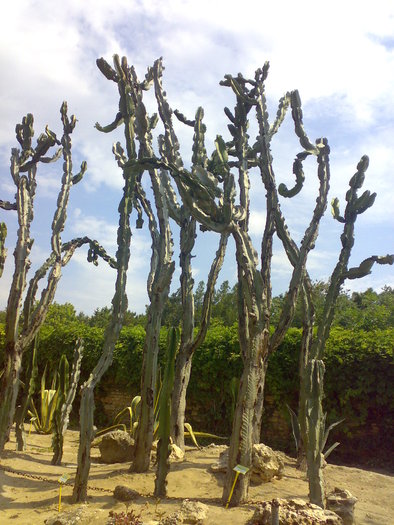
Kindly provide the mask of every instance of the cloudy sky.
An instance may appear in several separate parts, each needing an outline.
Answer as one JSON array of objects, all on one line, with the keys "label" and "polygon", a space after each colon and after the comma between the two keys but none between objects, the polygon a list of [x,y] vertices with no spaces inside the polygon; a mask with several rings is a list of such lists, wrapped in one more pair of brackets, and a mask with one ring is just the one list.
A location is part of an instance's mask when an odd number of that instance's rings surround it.
[{"label": "cloudy sky", "polygon": [[[229,89],[218,86],[225,73],[251,75],[267,60],[271,61],[267,85],[270,114],[275,115],[277,101],[286,91],[297,88],[303,101],[304,123],[311,139],[326,136],[331,147],[331,197],[339,196],[342,206],[347,185],[362,154],[369,154],[370,164],[364,188],[378,193],[374,207],[359,217],[352,265],[373,254],[393,253],[394,199],[394,2],[380,0],[376,2],[342,1],[318,2],[306,0],[259,1],[183,0],[66,0],[60,3],[47,0],[21,0],[3,4],[0,22],[0,199],[13,200],[14,190],[9,172],[10,149],[16,146],[14,127],[27,112],[34,113],[36,137],[47,125],[60,134],[59,107],[67,99],[70,111],[78,117],[78,123],[73,135],[73,149],[75,172],[82,159],[88,162],[88,170],[82,182],[73,188],[63,240],[86,234],[97,239],[113,254],[116,249],[117,205],[121,195],[122,179],[111,152],[112,143],[121,135],[103,135],[94,129],[95,121],[106,124],[112,121],[117,109],[117,86],[104,78],[95,65],[95,59],[102,56],[111,61],[114,53],[127,56],[141,78],[156,58],[164,56],[164,83],[170,104],[191,118],[199,105],[204,106],[209,149],[217,133],[228,137],[223,107],[232,105],[234,101]],[[109,306],[113,294],[115,274],[102,263],[97,269],[85,262],[86,254],[81,251],[65,269],[56,297],[57,302],[72,302],[78,309],[90,314],[96,307]],[[31,256],[33,270],[49,252],[48,235],[61,175],[61,162],[38,172],[38,186],[32,235],[35,241]],[[150,255],[150,239],[147,231],[134,231],[128,289],[130,309],[142,313],[147,302],[145,287]],[[327,279],[334,267],[340,246],[340,227],[327,211],[320,230],[321,235],[307,267],[314,279]],[[317,183],[313,162],[308,167],[306,185],[301,195],[282,205],[293,236],[300,241],[313,208]],[[289,119],[276,138],[273,148],[277,181],[291,182],[291,163],[299,150]],[[205,279],[218,240],[212,233],[199,235],[193,262],[196,282]],[[251,234],[258,249],[264,224],[264,190],[258,177],[252,174],[252,201]],[[17,227],[15,213],[0,210],[0,217],[8,226],[8,259],[0,288],[0,308],[5,308],[13,263],[12,251]],[[386,284],[394,286],[393,267],[376,267],[368,278],[345,283],[349,290],[363,290],[370,286],[378,289]],[[278,245],[274,256],[273,293],[277,294],[286,291],[289,271],[285,256]],[[220,280],[235,282],[236,272],[233,249],[231,244]],[[182,154],[186,160],[191,157],[191,133],[181,129]],[[174,278],[173,291],[179,286],[179,270]],[[177,233],[174,225],[175,254],[177,260]]]}]

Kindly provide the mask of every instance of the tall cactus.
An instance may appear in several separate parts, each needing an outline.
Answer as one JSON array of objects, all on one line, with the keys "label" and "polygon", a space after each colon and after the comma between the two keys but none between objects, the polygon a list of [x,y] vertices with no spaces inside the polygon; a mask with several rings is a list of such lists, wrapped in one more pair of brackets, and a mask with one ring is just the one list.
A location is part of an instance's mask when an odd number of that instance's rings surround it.
[{"label": "tall cactus", "polygon": [[325,370],[323,360],[326,344],[330,331],[334,315],[336,302],[340,292],[341,287],[346,279],[354,279],[363,277],[370,273],[374,263],[392,265],[394,261],[394,255],[378,256],[372,256],[362,261],[358,267],[348,268],[349,261],[355,237],[355,223],[358,216],[372,206],[376,197],[375,193],[371,194],[368,190],[358,197],[358,191],[363,185],[369,161],[367,156],[363,156],[357,166],[357,171],[349,183],[350,188],[346,194],[347,203],[344,215],[340,215],[338,198],[332,200],[332,212],[335,219],[344,225],[341,241],[342,246],[337,263],[331,276],[329,285],[325,299],[322,317],[317,328],[316,335],[313,336],[314,317],[313,313],[314,307],[312,298],[310,278],[305,279],[303,290],[304,315],[303,342],[300,376],[301,376],[299,411],[298,419],[304,448],[306,453],[310,501],[324,508],[325,502],[325,496],[322,466],[323,454],[329,431],[332,426],[327,429],[322,405],[324,392],[324,374]]},{"label": "tall cactus", "polygon": [[[191,373],[193,355],[205,338],[209,324],[212,299],[216,282],[224,260],[228,237],[228,233],[222,233],[219,242],[219,246],[211,266],[204,295],[200,324],[195,336],[194,331],[194,304],[192,267],[191,263],[196,234],[196,220],[182,203],[178,204],[176,197],[166,173],[164,172],[170,216],[180,226],[180,264],[181,304],[182,308],[181,323],[181,339],[178,353],[176,358],[174,386],[171,403],[171,436],[175,444],[185,451],[184,433],[186,401],[186,395]],[[204,115],[203,108],[199,107],[196,112],[195,118],[192,122],[188,120],[180,113],[175,110],[175,114],[182,123],[194,127],[192,164],[206,169],[208,162],[204,138],[206,127],[202,121]]]},{"label": "tall cactus", "polygon": [[[310,143],[303,128],[299,97],[296,91],[281,100],[275,122],[269,126],[264,93],[264,83],[268,69],[268,63],[262,70],[258,70],[254,80],[248,80],[239,75],[235,77],[227,75],[221,84],[232,88],[236,96],[236,105],[233,113],[226,107],[225,112],[230,121],[228,128],[233,138],[227,143],[219,135],[216,140],[216,149],[205,166],[194,162],[190,170],[186,170],[179,153],[179,145],[172,121],[172,111],[166,99],[162,86],[162,62],[157,60],[154,72],[154,83],[159,112],[165,131],[159,159],[148,158],[140,160],[151,166],[160,167],[169,172],[176,184],[185,208],[200,223],[202,228],[233,236],[235,243],[238,272],[239,310],[239,335],[244,368],[240,383],[237,409],[235,413],[229,459],[229,467],[223,497],[226,502],[233,483],[234,474],[231,470],[238,462],[250,467],[253,442],[257,433],[252,431],[260,426],[259,418],[254,419],[257,400],[261,393],[269,346],[274,351],[290,324],[303,276],[307,256],[316,239],[318,223],[325,209],[329,174],[326,165],[328,147],[323,139],[315,146]],[[293,243],[280,211],[269,146],[271,138],[277,131],[290,104],[297,134],[303,149],[295,161],[296,186],[291,191],[282,186],[280,191],[289,197],[296,195],[301,188],[303,180],[302,161],[311,154],[318,156],[319,165],[320,191],[310,227],[306,230],[302,253],[291,253],[296,262],[280,327],[273,340],[269,341],[270,267],[272,252],[272,238],[276,229],[280,229],[285,245]],[[248,233],[250,183],[248,174],[249,168],[259,166],[267,192],[267,223],[263,238],[262,257],[262,270],[258,269],[257,255]],[[248,115],[255,106],[259,127],[259,135],[255,146],[249,146],[248,125]],[[238,482],[232,500],[235,505],[247,497],[249,478],[247,474]],[[235,179],[231,171],[232,167],[238,171],[239,204],[235,203]]]},{"label": "tall cactus", "polygon": [[[163,179],[158,169],[152,167],[148,170],[153,192],[155,213],[140,184],[136,186],[136,199],[148,218],[148,225],[152,242],[151,266],[147,282],[147,289],[150,302],[147,313],[146,335],[144,344],[141,380],[141,400],[139,424],[137,428],[134,458],[131,471],[144,472],[149,468],[154,428],[154,405],[160,333],[162,314],[168,295],[175,264],[172,259],[173,249],[173,241],[169,221],[169,213]],[[149,119],[142,97],[142,91],[136,90],[134,94],[134,102],[136,109],[135,133],[140,145],[139,150],[139,157],[150,158],[154,155],[152,143],[152,130],[157,122],[157,115]],[[146,77],[145,90],[153,83],[153,67],[149,68]],[[133,67],[131,70],[135,83],[137,78]]]},{"label": "tall cactus", "polygon": [[114,55],[114,69],[102,58],[97,60],[97,66],[106,78],[117,84],[119,95],[119,110],[113,123],[104,127],[97,123],[96,127],[99,131],[107,133],[124,123],[124,130],[126,146],[125,153],[118,142],[113,148],[114,154],[118,164],[122,170],[124,182],[123,195],[118,207],[119,213],[119,224],[117,236],[116,268],[117,272],[114,295],[112,301],[112,315],[109,323],[105,331],[102,353],[95,367],[82,387],[82,393],[80,409],[80,440],[78,454],[78,465],[72,498],[74,502],[86,501],[87,497],[87,486],[90,467],[90,457],[91,443],[94,437],[94,388],[112,363],[114,347],[118,339],[127,305],[126,285],[130,251],[131,232],[130,223],[130,216],[135,198],[135,187],[142,170],[135,164],[137,156],[135,141],[135,128],[136,110],[134,101],[131,94],[141,87],[133,80],[126,58],[121,59]]},{"label": "tall cactus", "polygon": [[159,413],[158,440],[157,451],[157,471],[155,481],[155,485],[154,496],[159,498],[166,497],[167,493],[166,487],[167,483],[167,476],[170,466],[169,462],[170,448],[171,397],[174,384],[175,375],[174,371],[175,363],[175,358],[179,345],[180,336],[179,329],[173,327],[169,329],[167,341],[166,361],[164,370],[162,387],[159,402]]},{"label": "tall cactus", "polygon": [[66,356],[62,355],[59,365],[58,380],[58,387],[59,393],[57,399],[57,404],[54,417],[52,445],[53,451],[53,456],[51,462],[54,465],[60,465],[62,460],[64,439],[65,433],[68,427],[69,417],[79,381],[81,364],[83,352],[83,341],[79,339],[76,343],[71,373],[69,373],[69,365]]},{"label": "tall cactus", "polygon": [[[54,298],[57,285],[61,276],[61,270],[70,260],[77,247],[89,243],[92,260],[96,262],[97,256],[106,253],[96,242],[87,238],[75,239],[63,244],[61,238],[67,216],[66,212],[71,188],[81,180],[86,170],[86,162],[82,163],[80,172],[74,175],[72,169],[71,135],[76,125],[76,117],[67,115],[67,105],[65,101],[60,108],[63,131],[60,141],[48,127],[38,138],[36,146],[33,146],[33,116],[29,113],[16,128],[16,136],[21,148],[13,148],[11,154],[11,175],[16,188],[15,202],[11,202],[0,200],[0,207],[6,210],[16,211],[19,225],[14,253],[15,266],[8,299],[5,327],[5,361],[0,386],[0,455],[4,449],[14,417],[16,400],[18,392],[22,354],[34,339],[45,319],[49,306]],[[36,189],[36,174],[39,163],[47,163],[56,161],[63,156],[63,175],[51,229],[51,254],[39,269],[30,282],[23,305],[23,326],[19,327],[22,307],[22,300],[27,284],[27,276],[30,266],[29,254],[34,240],[29,236],[34,214],[34,201]],[[40,299],[36,300],[39,280],[46,278],[46,286],[41,293]],[[45,156],[54,145],[60,146],[52,157]]]}]

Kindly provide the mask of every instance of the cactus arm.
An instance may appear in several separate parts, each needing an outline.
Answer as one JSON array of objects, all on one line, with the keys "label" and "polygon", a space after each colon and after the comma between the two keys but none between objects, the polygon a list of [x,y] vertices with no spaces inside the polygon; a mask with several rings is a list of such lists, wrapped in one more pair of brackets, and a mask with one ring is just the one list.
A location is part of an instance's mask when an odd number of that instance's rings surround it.
[{"label": "cactus arm", "polygon": [[116,116],[114,121],[110,124],[106,126],[101,126],[97,121],[94,127],[99,131],[105,133],[109,133],[113,131],[123,124],[124,120],[122,115],[119,111]]},{"label": "cactus arm", "polygon": [[301,99],[298,90],[293,90],[290,95],[290,103],[292,111],[292,116],[294,124],[296,134],[299,139],[301,145],[306,151],[317,155],[318,153],[316,146],[314,146],[308,137],[304,128],[303,121],[303,115],[301,107]]},{"label": "cactus arm", "polygon": [[161,170],[161,175],[160,175],[165,193],[166,201],[169,214],[172,219],[179,225],[181,221],[181,207],[177,201],[177,197],[175,192],[170,182],[170,179],[167,172],[165,170]]},{"label": "cactus arm", "polygon": [[118,83],[119,81],[119,77],[115,70],[111,67],[105,59],[101,57],[95,61],[98,68],[101,72],[108,80],[112,80],[113,82]]},{"label": "cactus arm", "polygon": [[58,148],[58,149],[54,155],[50,157],[42,157],[40,160],[40,162],[47,164],[56,162],[56,161],[60,159],[62,155],[62,148]]},{"label": "cactus arm", "polygon": [[179,151],[179,142],[174,130],[171,115],[172,117],[172,111],[166,99],[161,80],[163,68],[162,63],[162,58],[155,61],[153,68],[155,94],[157,102],[159,114],[164,126],[165,131],[164,140],[164,148],[166,159],[180,169],[183,165],[183,163]]},{"label": "cactus arm", "polygon": [[83,355],[84,348],[82,339],[78,339],[75,346],[73,362],[70,375],[69,386],[68,392],[65,400],[66,404],[66,408],[63,418],[62,416],[63,427],[65,426],[67,429],[68,422],[68,418],[71,410],[71,406],[73,402],[75,397],[80,376],[81,367],[81,363]]},{"label": "cactus arm", "polygon": [[[306,230],[298,251],[297,261],[293,268],[292,275],[282,311],[275,331],[271,337],[270,344],[270,353],[272,353],[280,344],[293,318],[296,304],[300,289],[301,284],[305,276],[307,258],[310,251],[314,248],[318,233],[319,225],[327,206],[330,174],[329,165],[329,149],[326,138],[317,141],[318,154],[317,158],[318,166],[319,192],[316,203],[310,223]],[[288,248],[289,243],[286,237],[284,237],[284,245],[286,252],[289,251],[291,259],[292,255],[292,247]]]},{"label": "cactus arm", "polygon": [[90,245],[89,246],[87,257],[88,262],[92,262],[96,267],[98,264],[98,259],[99,257],[107,263],[111,268],[116,269],[117,267],[117,263],[116,259],[110,256],[106,251],[103,246],[100,245],[97,240],[93,240],[86,236],[73,239],[62,244],[62,266],[64,267],[70,260],[76,249],[81,247],[86,244]]},{"label": "cactus arm", "polygon": [[[343,232],[341,236],[341,242],[342,246],[337,263],[331,276],[323,311],[322,320],[319,326],[313,348],[313,353],[318,359],[322,359],[326,342],[328,338],[334,314],[336,301],[340,291],[340,288],[347,277],[349,260],[354,242],[354,232],[355,224],[359,211],[360,202],[357,194],[358,190],[362,187],[365,179],[365,173],[369,164],[369,160],[367,156],[363,156],[357,165],[357,170],[349,182],[350,187],[346,194],[346,199],[347,203],[343,217],[344,221]],[[364,266],[364,270],[371,263],[368,259]],[[353,271],[350,275],[354,274],[357,278],[357,271]],[[335,207],[338,208],[338,203]]]},{"label": "cactus arm", "polygon": [[289,198],[293,197],[299,193],[302,189],[305,178],[304,173],[302,167],[302,161],[311,153],[307,152],[304,152],[297,155],[295,160],[293,164],[293,172],[296,178],[296,184],[290,191],[284,183],[279,184],[278,189],[278,193],[285,198]]},{"label": "cactus arm", "polygon": [[1,278],[3,272],[7,253],[7,250],[5,245],[5,241],[7,234],[7,228],[5,223],[1,222],[0,225],[0,276]]},{"label": "cactus arm", "polygon": [[57,390],[57,395],[56,406],[54,414],[54,418],[52,444],[54,452],[51,463],[55,465],[60,465],[63,453],[63,446],[64,438],[68,425],[69,416],[75,396],[80,374],[80,366],[82,357],[83,347],[82,340],[77,340],[75,349],[71,375],[69,373],[69,365],[66,356],[63,354],[60,361],[58,374],[59,382]]},{"label": "cactus arm", "polygon": [[339,204],[339,199],[337,198],[333,198],[331,204],[331,211],[334,219],[341,223],[345,223],[345,221],[344,217],[340,215]]},{"label": "cactus arm", "polygon": [[205,338],[209,324],[212,302],[213,295],[218,276],[222,267],[226,250],[229,233],[223,233],[220,237],[218,249],[209,271],[206,288],[204,295],[202,309],[202,315],[201,320],[197,334],[191,346],[190,351],[191,355],[201,345]]},{"label": "cactus arm", "polygon": [[272,125],[270,126],[268,134],[269,140],[270,142],[274,134],[276,134],[284,120],[285,117],[290,104],[291,95],[288,91],[280,100],[279,103],[276,118]]},{"label": "cactus arm", "polygon": [[385,256],[372,256],[362,261],[358,267],[354,267],[349,269],[344,275],[344,279],[352,279],[361,278],[371,273],[373,264],[375,263],[383,265],[388,264],[393,266],[394,260],[394,254],[388,254]]},{"label": "cactus arm", "polygon": [[8,211],[9,210],[17,210],[17,205],[15,201],[15,203],[11,203],[8,201],[6,201],[0,200],[0,208],[1,208]]}]

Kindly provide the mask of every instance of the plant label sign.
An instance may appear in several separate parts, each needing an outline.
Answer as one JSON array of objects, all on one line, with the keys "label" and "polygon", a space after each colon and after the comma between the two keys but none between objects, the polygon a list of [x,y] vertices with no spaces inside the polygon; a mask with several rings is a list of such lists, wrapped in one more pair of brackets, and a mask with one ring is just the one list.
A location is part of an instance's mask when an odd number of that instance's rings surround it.
[{"label": "plant label sign", "polygon": [[69,478],[69,475],[67,474],[63,474],[58,480],[59,483],[61,484],[65,484]]},{"label": "plant label sign", "polygon": [[250,469],[247,467],[243,466],[239,464],[232,469],[236,472],[240,474],[245,475]]}]

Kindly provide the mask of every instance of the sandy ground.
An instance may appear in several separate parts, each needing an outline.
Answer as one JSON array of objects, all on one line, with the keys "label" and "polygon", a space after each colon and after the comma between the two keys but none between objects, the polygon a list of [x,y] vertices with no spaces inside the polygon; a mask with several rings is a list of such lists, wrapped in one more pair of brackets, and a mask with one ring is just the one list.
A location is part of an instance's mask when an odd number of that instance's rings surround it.
[{"label": "sandy ground", "polygon": [[[217,448],[206,447],[202,450],[188,449],[185,461],[173,464],[168,479],[168,499],[157,501],[152,495],[154,487],[154,471],[144,474],[129,474],[127,464],[117,464],[109,465],[99,464],[99,449],[93,447],[89,486],[105,488],[112,491],[118,484],[126,485],[140,493],[141,497],[130,506],[135,510],[141,511],[144,522],[172,513],[179,508],[183,499],[187,498],[201,501],[209,506],[207,525],[230,524],[243,524],[253,515],[254,507],[253,502],[257,500],[270,500],[275,497],[286,498],[299,497],[307,499],[308,487],[302,473],[296,471],[292,458],[286,458],[285,473],[283,479],[250,488],[250,504],[227,510],[221,506],[220,501],[222,491],[223,475],[214,475],[207,469],[217,459],[219,452]],[[329,491],[335,487],[345,488],[358,498],[356,509],[357,524],[394,525],[394,476],[349,467],[328,465],[324,471]],[[0,524],[43,524],[45,519],[57,516],[59,491],[57,484],[12,474],[0,469]],[[50,447],[51,436],[39,435],[32,431],[25,452],[16,452],[14,433],[8,444],[0,465],[55,481],[63,474],[69,474],[71,484],[75,475],[78,441],[78,433],[72,430],[67,433],[62,467],[55,467],[50,464],[52,455]],[[89,490],[88,504],[84,506],[80,525],[89,523],[106,524],[110,510],[118,512],[125,510],[125,505],[116,501],[110,493]],[[72,485],[65,485],[62,491],[62,512],[75,509],[70,500]]]}]

